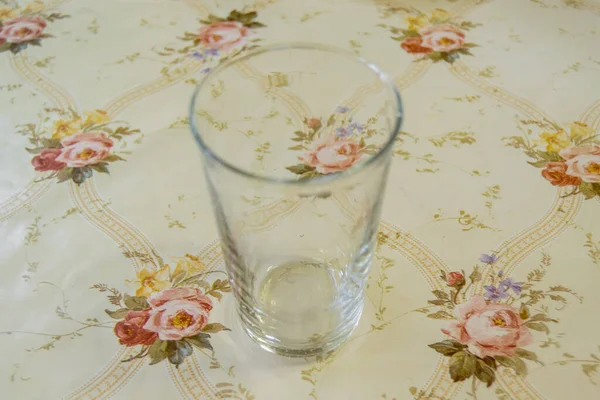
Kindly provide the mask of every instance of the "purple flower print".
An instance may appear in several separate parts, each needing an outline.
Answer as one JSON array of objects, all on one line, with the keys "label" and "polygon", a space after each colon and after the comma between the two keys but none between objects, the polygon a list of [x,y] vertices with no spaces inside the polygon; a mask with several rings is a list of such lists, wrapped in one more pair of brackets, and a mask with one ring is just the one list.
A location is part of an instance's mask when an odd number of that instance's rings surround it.
[{"label": "purple flower print", "polygon": [[348,137],[351,133],[348,128],[338,127],[340,128],[336,128],[336,136],[338,136],[340,138],[344,138]]},{"label": "purple flower print", "polygon": [[364,125],[354,122],[353,122],[348,126],[348,130],[349,129],[352,131],[356,130],[359,133],[363,131],[364,127]]},{"label": "purple flower print", "polygon": [[364,127],[365,126],[355,122],[351,122],[346,128],[342,127],[336,129],[336,135],[340,138],[347,138],[347,137],[352,135],[357,132],[359,133],[363,131]]},{"label": "purple flower print", "polygon": [[217,49],[206,49],[204,50],[199,52],[197,51],[191,54],[191,57],[194,58],[202,60],[210,56],[218,56],[219,54],[219,50]]},{"label": "purple flower print", "polygon": [[494,254],[481,254],[480,258],[478,259],[482,262],[487,264],[491,264],[495,263],[498,259],[498,257]]},{"label": "purple flower print", "polygon": [[339,106],[336,108],[336,112],[339,113],[345,114],[346,113],[351,110],[349,109],[351,108],[344,106]]},{"label": "purple flower print", "polygon": [[506,288],[504,288],[500,286],[498,288],[492,285],[488,286],[484,286],[485,292],[484,297],[492,301],[492,302],[496,302],[502,299],[509,297],[509,295],[506,291]]},{"label": "purple flower print", "polygon": [[511,279],[511,278],[507,278],[500,282],[498,286],[506,291],[510,289],[517,295],[520,295],[523,289],[523,282],[516,282]]}]

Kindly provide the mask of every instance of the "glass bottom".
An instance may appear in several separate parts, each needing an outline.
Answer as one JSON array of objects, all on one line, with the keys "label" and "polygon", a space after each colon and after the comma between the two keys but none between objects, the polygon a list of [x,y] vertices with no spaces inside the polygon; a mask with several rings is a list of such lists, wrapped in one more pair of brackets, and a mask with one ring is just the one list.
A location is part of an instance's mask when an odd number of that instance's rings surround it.
[{"label": "glass bottom", "polygon": [[320,354],[335,349],[349,337],[359,321],[363,306],[361,285],[350,285],[352,280],[342,276],[339,268],[316,260],[292,260],[269,266],[266,273],[257,286],[255,297],[258,304],[254,307],[240,307],[240,314],[244,328],[248,335],[265,350],[285,356],[296,357],[305,357]]}]

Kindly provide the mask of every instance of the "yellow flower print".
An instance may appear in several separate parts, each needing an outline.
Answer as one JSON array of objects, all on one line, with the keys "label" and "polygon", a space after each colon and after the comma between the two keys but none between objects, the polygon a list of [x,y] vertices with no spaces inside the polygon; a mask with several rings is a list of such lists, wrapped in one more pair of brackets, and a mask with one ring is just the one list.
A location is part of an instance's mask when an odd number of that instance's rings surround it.
[{"label": "yellow flower print", "polygon": [[59,120],[54,122],[54,132],[52,136],[53,139],[62,139],[68,136],[73,135],[81,131],[81,121],[78,119],[71,120]]},{"label": "yellow flower print", "polygon": [[37,0],[34,2],[24,7],[22,13],[25,14],[35,13],[46,10],[46,5],[42,2],[44,1]]},{"label": "yellow flower print", "polygon": [[572,145],[567,134],[564,130],[561,130],[557,132],[551,132],[545,131],[540,134],[540,138],[539,143],[546,146],[546,150],[552,152],[557,152]]},{"label": "yellow flower print", "polygon": [[572,140],[583,139],[588,137],[592,135],[592,131],[590,127],[586,124],[579,122],[575,121],[571,126],[570,132],[570,136]]},{"label": "yellow flower print", "polygon": [[174,271],[173,275],[176,275],[181,272],[186,272],[188,277],[192,275],[198,274],[206,270],[207,266],[197,257],[190,254],[186,254],[186,257],[179,260]]},{"label": "yellow flower print", "polygon": [[417,31],[426,26],[430,24],[429,18],[425,15],[413,16],[415,15],[410,15],[406,17],[407,24],[408,23],[409,24],[408,29],[409,30],[413,30]]},{"label": "yellow flower print", "polygon": [[452,15],[445,10],[441,9],[435,9],[432,13],[430,20],[433,23],[438,23],[446,21],[450,19]]},{"label": "yellow flower print", "polygon": [[138,275],[138,280],[134,281],[128,281],[128,283],[133,283],[139,285],[136,291],[136,296],[143,296],[147,297],[154,292],[158,292],[171,286],[170,280],[169,267],[170,266],[166,265],[164,267],[156,271],[150,271],[147,269],[143,269]]},{"label": "yellow flower print", "polygon": [[0,8],[0,21],[6,20],[13,17],[15,15],[13,11],[11,9],[5,8]]},{"label": "yellow flower print", "polygon": [[87,126],[96,125],[104,123],[109,121],[110,119],[106,111],[98,109],[90,112],[85,112],[86,119],[85,120],[84,125]]}]

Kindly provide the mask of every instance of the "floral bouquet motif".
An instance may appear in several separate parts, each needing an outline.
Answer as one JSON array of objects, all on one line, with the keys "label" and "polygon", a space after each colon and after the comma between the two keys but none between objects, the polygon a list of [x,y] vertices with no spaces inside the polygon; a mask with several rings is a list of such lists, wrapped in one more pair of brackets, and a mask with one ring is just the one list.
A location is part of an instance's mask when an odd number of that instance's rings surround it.
[{"label": "floral bouquet motif", "polygon": [[192,44],[178,49],[171,47],[166,47],[157,53],[162,56],[183,55],[173,60],[171,64],[181,63],[187,56],[200,61],[208,67],[203,70],[204,74],[208,72],[218,63],[243,51],[254,47],[259,40],[255,29],[266,26],[256,20],[257,12],[243,13],[233,9],[225,19],[210,14],[206,20],[199,20],[204,25],[195,32],[185,32],[181,39]]},{"label": "floral bouquet motif", "polygon": [[395,35],[392,39],[402,42],[401,47],[408,53],[422,56],[417,60],[429,59],[435,62],[444,61],[452,63],[461,55],[472,55],[469,49],[477,46],[476,44],[467,42],[465,32],[479,25],[466,21],[458,22],[450,13],[442,9],[435,9],[429,16],[415,9],[409,9],[406,20],[409,25],[407,29],[391,28],[391,32]]},{"label": "floral bouquet motif", "polygon": [[196,257],[189,254],[178,262],[173,272],[168,264],[164,265],[157,271],[142,270],[138,275],[136,296],[123,295],[102,285],[94,286],[102,291],[110,291],[109,299],[112,304],[121,308],[105,311],[109,316],[120,321],[113,327],[120,344],[128,347],[141,346],[140,352],[123,362],[146,357],[150,357],[150,364],[156,364],[166,359],[178,367],[186,357],[191,356],[194,347],[200,351],[214,351],[210,341],[211,334],[229,330],[220,323],[209,323],[210,313],[213,308],[213,298],[220,300],[223,293],[230,292],[229,281],[217,279],[210,284],[206,279],[209,274],[216,271],[205,271],[205,265]]},{"label": "floral bouquet motif", "polygon": [[[102,110],[87,112],[82,116],[73,110],[48,109],[45,111],[53,111],[59,114],[60,119],[56,120],[52,129],[43,129],[34,124],[21,125],[20,133],[30,136],[29,142],[37,147],[25,149],[30,153],[36,155],[32,158],[31,163],[36,171],[52,173],[43,179],[51,179],[55,178],[60,182],[71,180],[79,185],[92,176],[93,172],[109,173],[108,165],[114,161],[125,160],[114,152],[114,144],[125,136],[140,132],[136,129],[130,129],[123,122],[111,121],[106,112]],[[48,122],[50,118],[46,117],[42,122]]]},{"label": "floral bouquet motif", "polygon": [[209,15],[208,19],[199,21],[205,25],[200,28],[196,34],[186,34],[186,37],[192,36],[194,37],[189,39],[194,41],[194,45],[201,45],[205,48],[227,51],[242,47],[256,34],[253,28],[260,28],[266,26],[256,20],[257,16],[256,12],[243,13],[233,9],[226,18],[221,18],[213,15]]},{"label": "floral bouquet motif", "polygon": [[11,51],[14,55],[25,49],[30,45],[35,46],[41,46],[42,39],[50,38],[53,36],[45,32],[48,22],[53,22],[58,19],[66,18],[69,16],[58,13],[50,13],[46,12],[46,7],[42,1],[35,1],[35,2],[22,8],[18,7],[12,8],[0,8],[0,53],[4,51]]},{"label": "floral bouquet motif", "polygon": [[[548,300],[560,303],[563,309],[567,299],[562,294],[570,294],[581,300],[579,296],[564,286],[552,286],[546,290],[539,290],[534,288],[544,277],[550,262],[550,257],[544,254],[540,267],[529,273],[526,282],[516,282],[494,266],[498,258],[495,254],[484,255],[480,259],[484,266],[476,266],[470,275],[468,285],[464,271],[442,272],[441,279],[448,285],[449,291],[437,290],[433,292],[436,299],[428,301],[431,306],[439,307],[438,311],[428,314],[429,318],[450,320],[446,327],[440,330],[449,338],[428,346],[443,355],[450,358],[449,371],[452,380],[456,382],[471,378],[481,381],[489,387],[495,382],[496,372],[500,366],[512,369],[517,375],[525,375],[527,370],[526,360],[542,364],[535,353],[524,348],[534,342],[532,331],[551,332],[547,323],[558,323],[557,319],[547,316],[548,307],[538,303]],[[472,295],[476,286],[481,286],[484,291],[484,295]]]},{"label": "floral bouquet motif", "polygon": [[375,154],[378,147],[372,144],[367,146],[364,137],[357,141],[356,136],[360,134],[370,137],[378,132],[369,125],[376,122],[376,118],[372,118],[365,124],[356,123],[352,118],[347,116],[350,111],[349,107],[339,106],[334,114],[330,115],[325,124],[318,118],[305,118],[304,122],[307,132],[301,131],[295,131],[294,136],[291,140],[300,143],[289,148],[289,150],[301,150],[305,152],[298,157],[300,164],[287,167],[288,170],[302,178],[308,178],[342,171],[351,167],[362,158],[363,154]]},{"label": "floral bouquet motif", "polygon": [[575,189],[567,195],[583,194],[587,200],[600,195],[600,137],[586,124],[577,121],[567,125],[568,131],[556,124],[548,121],[521,120],[522,125],[535,125],[543,129],[537,139],[532,139],[533,131],[530,129],[524,130],[524,135],[504,138],[509,146],[523,150],[526,155],[533,159],[529,164],[542,169],[541,175],[553,185],[558,187],[571,186]]}]

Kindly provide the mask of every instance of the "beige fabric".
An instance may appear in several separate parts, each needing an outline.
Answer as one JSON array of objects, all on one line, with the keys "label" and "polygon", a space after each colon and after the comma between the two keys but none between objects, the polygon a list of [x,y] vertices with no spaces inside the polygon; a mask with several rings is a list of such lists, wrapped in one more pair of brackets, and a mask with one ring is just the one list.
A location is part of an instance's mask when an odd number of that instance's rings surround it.
[{"label": "beige fabric", "polygon": [[[19,2],[0,0],[0,163],[1,296],[0,345],[4,399],[218,399],[532,399],[599,398],[600,254],[600,151],[596,148],[600,126],[600,4],[597,0],[291,1],[132,0]],[[223,56],[256,45],[291,40],[332,44],[357,52],[393,76],[403,95],[407,115],[390,175],[376,260],[371,275],[363,318],[352,339],[338,351],[316,360],[287,360],[265,353],[246,338],[235,318],[232,297],[221,273],[201,275],[195,285],[211,300],[193,297],[193,319],[209,332],[214,354],[202,342],[177,368],[166,359],[148,365],[166,349],[123,363],[145,349],[156,337],[125,336],[131,327],[119,323],[130,309],[111,319],[104,310],[151,307],[144,300],[175,284],[176,279],[223,267],[198,151],[188,130],[186,112],[194,83]],[[254,200],[257,218],[253,229],[268,229],[302,205]],[[268,76],[274,95],[285,92],[287,76]],[[309,112],[290,105],[293,124],[300,125]],[[220,20],[239,9],[227,29],[215,30]],[[218,56],[193,54],[211,46],[222,50]],[[340,197],[338,206],[352,216],[351,203]],[[449,350],[433,344],[452,339]]]}]

